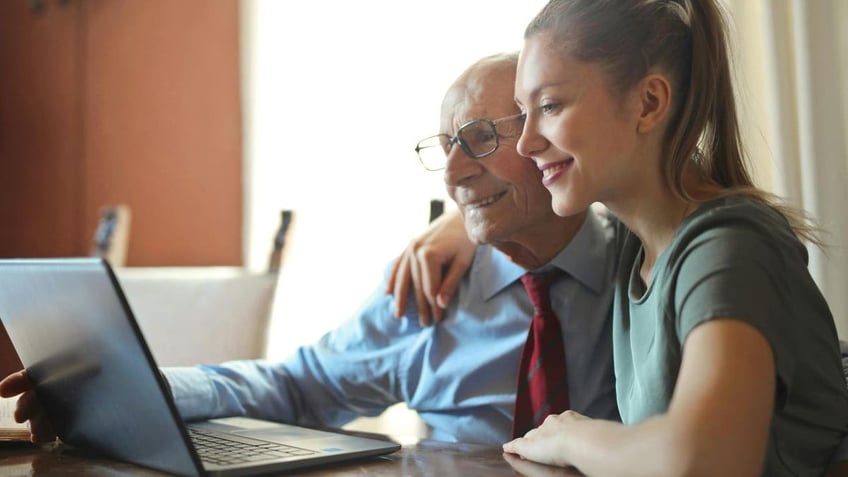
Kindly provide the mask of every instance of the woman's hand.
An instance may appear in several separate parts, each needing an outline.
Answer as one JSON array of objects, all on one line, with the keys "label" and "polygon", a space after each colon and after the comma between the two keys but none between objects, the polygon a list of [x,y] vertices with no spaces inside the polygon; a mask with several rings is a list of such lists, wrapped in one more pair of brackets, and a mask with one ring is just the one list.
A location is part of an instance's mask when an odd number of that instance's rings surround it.
[{"label": "woman's hand", "polygon": [[22,423],[29,420],[30,438],[33,443],[42,443],[55,441],[56,435],[47,419],[41,406],[37,399],[32,381],[28,377],[26,371],[22,370],[8,376],[0,382],[0,397],[9,398],[20,395],[14,417],[17,422]]},{"label": "woman's hand", "polygon": [[419,321],[423,327],[444,318],[443,313],[455,292],[462,277],[470,266],[476,246],[467,236],[461,214],[455,210],[444,214],[432,222],[428,229],[420,236],[412,241],[393,266],[385,292],[393,294],[396,301],[396,317],[402,316],[407,305],[407,297],[411,286],[413,290],[418,310]]},{"label": "woman's hand", "polygon": [[517,456],[513,454],[505,453],[503,457],[515,471],[519,475],[527,477],[575,477],[584,475],[574,468],[568,467],[559,467],[540,464]]},{"label": "woman's hand", "polygon": [[503,445],[503,450],[508,453],[516,454],[523,458],[540,463],[564,467],[573,465],[566,458],[563,450],[567,448],[570,434],[569,429],[574,422],[581,421],[590,421],[591,419],[574,411],[569,410],[557,415],[549,415],[539,427],[531,430],[523,437],[515,439]]}]

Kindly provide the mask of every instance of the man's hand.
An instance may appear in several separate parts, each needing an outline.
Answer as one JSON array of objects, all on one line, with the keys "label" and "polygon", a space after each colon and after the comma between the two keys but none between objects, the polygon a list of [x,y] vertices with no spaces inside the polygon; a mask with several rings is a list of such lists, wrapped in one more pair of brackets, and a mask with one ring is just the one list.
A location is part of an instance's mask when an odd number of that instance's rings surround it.
[{"label": "man's hand", "polygon": [[29,420],[30,438],[33,443],[41,443],[52,442],[56,440],[56,435],[46,417],[36,395],[33,384],[24,369],[8,376],[0,382],[0,397],[9,398],[20,395],[14,417],[17,422],[22,423]]}]

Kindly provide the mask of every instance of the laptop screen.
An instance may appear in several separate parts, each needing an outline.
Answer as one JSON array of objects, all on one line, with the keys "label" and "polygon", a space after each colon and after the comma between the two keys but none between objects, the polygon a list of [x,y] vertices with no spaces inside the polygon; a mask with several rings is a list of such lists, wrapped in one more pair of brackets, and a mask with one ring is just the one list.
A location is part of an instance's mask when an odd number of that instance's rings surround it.
[{"label": "laptop screen", "polygon": [[135,322],[128,318],[129,308],[112,272],[101,259],[57,260],[0,260],[0,317],[33,381],[38,395],[58,435],[64,442],[99,451],[117,458],[182,475],[198,475],[201,467],[195,454],[186,443],[187,437],[173,402],[166,394],[163,380]]}]

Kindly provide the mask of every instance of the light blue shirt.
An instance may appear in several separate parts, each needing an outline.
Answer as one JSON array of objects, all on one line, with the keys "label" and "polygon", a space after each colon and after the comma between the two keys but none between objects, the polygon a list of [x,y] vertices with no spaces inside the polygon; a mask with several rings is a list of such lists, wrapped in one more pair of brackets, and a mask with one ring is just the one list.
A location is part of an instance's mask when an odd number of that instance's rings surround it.
[{"label": "light blue shirt", "polygon": [[[432,439],[498,445],[510,440],[518,365],[534,309],[519,278],[526,272],[493,247],[481,246],[442,322],[435,326],[420,327],[413,303],[402,320],[393,317],[394,298],[384,293],[384,284],[356,315],[312,345],[301,347],[285,362],[235,361],[219,365],[164,369],[181,415],[187,420],[236,415],[245,415],[285,422],[338,427],[359,416],[375,416],[394,403],[405,402],[429,425]],[[611,346],[611,302],[615,259],[612,228],[591,212],[571,244],[549,263],[566,271],[566,277],[555,282],[551,291],[553,307],[559,317],[564,337],[571,409],[596,418],[618,419]]]}]

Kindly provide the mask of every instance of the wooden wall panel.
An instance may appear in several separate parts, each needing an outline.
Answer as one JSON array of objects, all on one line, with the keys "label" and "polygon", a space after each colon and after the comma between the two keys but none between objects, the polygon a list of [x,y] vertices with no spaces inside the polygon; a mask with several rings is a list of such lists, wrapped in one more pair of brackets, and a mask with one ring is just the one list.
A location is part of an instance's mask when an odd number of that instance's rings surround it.
[{"label": "wooden wall panel", "polygon": [[87,0],[45,1],[43,13],[31,13],[28,0],[2,0],[0,8],[0,257],[88,255],[101,206],[122,203],[132,208],[127,266],[242,265],[242,178],[238,0]]},{"label": "wooden wall panel", "polygon": [[150,0],[140,1],[90,0],[83,3],[85,22],[86,77],[84,83],[84,141],[85,161],[84,210],[86,223],[96,223],[99,206],[123,202],[131,206],[132,216],[127,264],[143,266],[168,265],[242,265],[242,199],[241,120],[238,36],[238,5],[236,0]]},{"label": "wooden wall panel", "polygon": [[79,255],[84,249],[79,197],[80,187],[80,170],[77,166],[80,150],[79,65],[79,9],[77,3],[72,2],[60,8],[49,8],[40,14],[32,13],[26,0],[7,0],[0,3],[0,257]]}]

